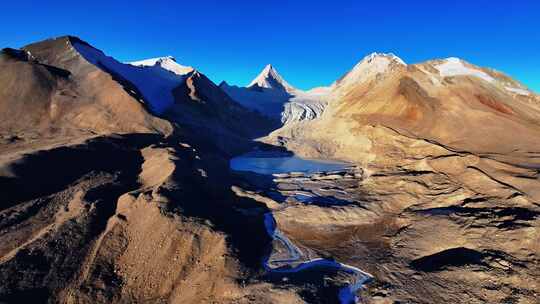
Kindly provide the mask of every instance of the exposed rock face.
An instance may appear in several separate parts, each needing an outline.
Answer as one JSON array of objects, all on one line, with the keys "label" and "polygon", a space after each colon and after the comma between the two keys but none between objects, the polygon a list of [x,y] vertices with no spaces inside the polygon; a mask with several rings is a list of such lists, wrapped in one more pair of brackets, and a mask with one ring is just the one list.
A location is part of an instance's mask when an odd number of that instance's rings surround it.
[{"label": "exposed rock face", "polygon": [[[279,291],[264,282],[246,284],[241,282],[250,276],[248,265],[255,269],[266,243],[263,228],[231,208],[230,204],[250,204],[249,200],[237,200],[227,195],[227,185],[221,181],[226,177],[214,169],[220,166],[206,161],[207,157],[186,144],[179,145],[177,139],[167,143],[158,135],[134,135],[97,137],[78,144],[43,150],[1,165],[3,172],[11,172],[11,177],[1,177],[2,188],[7,190],[0,212],[2,241],[0,248],[0,300],[8,302],[75,302],[79,303],[159,301],[173,303],[206,303],[210,301],[225,303],[246,303],[250,299],[260,302],[300,303],[300,299],[293,292]],[[251,226],[250,232],[244,231],[246,224]],[[62,161],[70,166],[59,166]],[[236,254],[240,249],[242,256]]]}]

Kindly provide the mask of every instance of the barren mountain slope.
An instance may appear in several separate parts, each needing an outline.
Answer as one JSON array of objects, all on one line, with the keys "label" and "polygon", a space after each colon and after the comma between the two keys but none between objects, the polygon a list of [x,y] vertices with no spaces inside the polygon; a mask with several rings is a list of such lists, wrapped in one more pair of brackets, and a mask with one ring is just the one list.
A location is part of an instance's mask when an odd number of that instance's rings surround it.
[{"label": "barren mountain slope", "polygon": [[175,88],[172,92],[174,99],[174,104],[164,112],[163,116],[185,128],[197,133],[204,134],[203,136],[224,150],[235,151],[234,146],[246,147],[252,143],[245,140],[263,136],[280,126],[268,118],[242,106],[232,99],[219,87],[204,75],[197,71],[195,71],[186,75],[186,80]]},{"label": "barren mountain slope", "polygon": [[[262,221],[263,206],[247,198],[238,198],[230,191],[227,156],[232,151],[244,149],[257,127],[246,131],[238,129],[248,111],[233,102],[214,85],[195,72],[185,83],[189,88],[175,87],[175,103],[167,114],[171,122],[155,116],[140,87],[96,61],[88,61],[72,45],[85,43],[73,37],[64,37],[30,45],[24,49],[31,53],[9,50],[2,52],[0,78],[10,86],[3,86],[0,107],[6,114],[0,129],[3,137],[0,143],[0,186],[2,194],[0,209],[0,302],[65,303],[153,302],[166,303],[276,303],[303,303],[295,290],[279,290],[261,278],[261,261],[270,243]],[[190,109],[197,116],[173,115],[181,109]],[[107,60],[108,66],[126,68]],[[251,217],[246,210],[261,210]],[[226,114],[219,113],[220,101]],[[201,103],[187,107],[181,103]],[[253,126],[266,126],[264,121]],[[51,111],[59,115],[46,115]]]},{"label": "barren mountain slope", "polygon": [[283,145],[296,152],[307,156],[346,159],[359,163],[364,170],[364,179],[353,188],[365,197],[355,205],[330,208],[302,205],[275,213],[279,227],[298,243],[363,269],[374,275],[376,280],[370,287],[369,301],[380,303],[404,302],[419,303],[536,303],[540,292],[540,223],[539,142],[540,102],[538,96],[501,73],[477,67],[454,58],[407,66],[395,59],[389,64],[373,67],[369,63],[378,64],[376,56],[369,56],[360,65],[367,77],[356,71],[358,81],[342,86],[334,83],[331,102],[321,119],[278,130],[265,140]]},{"label": "barren mountain slope", "polygon": [[257,207],[253,201],[236,199],[229,191],[222,168],[227,162],[218,160],[219,154],[212,156],[199,151],[177,138],[165,141],[158,135],[130,134],[132,135],[98,137],[75,145],[67,145],[26,155],[16,161],[3,164],[0,182],[4,190],[0,215],[0,234],[2,238],[0,249],[0,299],[5,302],[61,303],[154,302],[177,303],[244,303],[301,302],[295,293],[276,290],[270,285],[257,280],[250,283],[243,281],[255,275],[268,241],[261,221],[257,218],[242,216],[241,209]]},{"label": "barren mountain slope", "polygon": [[[459,60],[458,66],[464,71],[457,71],[449,76],[444,76],[436,69],[444,64],[444,60],[408,66],[401,64],[390,65],[385,69],[355,83],[342,86],[338,82],[334,86],[331,95],[333,99],[321,120],[312,125],[320,125],[313,137],[325,137],[325,132],[333,132],[328,137],[334,136],[344,142],[346,135],[357,134],[357,140],[366,137],[356,130],[370,125],[374,126],[381,125],[415,137],[437,142],[459,150],[475,152],[501,153],[538,150],[538,142],[534,139],[540,130],[540,98],[535,94],[526,90],[522,86],[499,73],[481,69]],[[359,160],[359,155],[351,155],[347,152],[336,156]],[[357,147],[363,152],[368,152],[370,148],[369,144]],[[465,74],[475,71],[486,78]],[[279,135],[287,136],[285,127]],[[362,71],[370,73],[369,66]],[[332,124],[334,128],[323,128]]]},{"label": "barren mountain slope", "polygon": [[[36,60],[40,63],[55,67],[69,72],[69,76],[64,79],[62,85],[51,94],[50,113],[56,128],[64,128],[64,124],[74,128],[85,129],[102,134],[114,132],[126,133],[131,132],[152,132],[169,133],[173,130],[168,122],[149,114],[145,107],[138,100],[137,90],[129,83],[118,77],[105,72],[86,60],[74,47],[74,43],[85,43],[75,37],[61,37],[29,45],[23,49],[29,53],[31,58]],[[6,88],[6,91],[13,92],[15,88]],[[35,95],[30,90],[29,95]],[[5,98],[5,101],[14,99]],[[26,82],[20,81],[21,85]]]}]

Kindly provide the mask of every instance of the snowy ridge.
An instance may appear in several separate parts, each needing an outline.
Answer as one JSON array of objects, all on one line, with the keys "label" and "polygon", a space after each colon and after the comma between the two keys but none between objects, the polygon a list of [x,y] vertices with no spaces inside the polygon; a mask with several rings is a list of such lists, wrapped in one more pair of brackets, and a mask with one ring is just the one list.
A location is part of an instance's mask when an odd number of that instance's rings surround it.
[{"label": "snowy ridge", "polygon": [[142,60],[131,62],[126,62],[126,64],[129,64],[137,66],[152,66],[164,61],[171,60],[176,61],[174,57],[172,56],[164,56],[162,57],[150,58]]},{"label": "snowy ridge", "polygon": [[471,65],[456,57],[451,57],[443,60],[443,62],[434,66],[438,70],[440,77],[461,76],[471,76],[479,78],[506,91],[516,95],[525,96],[531,95],[531,92],[520,84],[514,81],[510,81],[498,77],[494,77],[482,70]]},{"label": "snowy ridge", "polygon": [[362,62],[366,61],[366,62],[370,63],[375,60],[381,58],[385,58],[391,61],[393,61],[406,66],[406,63],[400,58],[392,53],[380,53],[374,52],[363,58]]},{"label": "snowy ridge", "polygon": [[103,52],[83,43],[73,42],[72,45],[84,59],[93,64],[108,71],[117,74],[135,86],[136,86],[151,109],[157,114],[161,114],[174,103],[173,89],[185,81],[186,75],[180,75],[173,73],[159,65],[155,65],[144,67],[121,63],[111,57],[106,56]]},{"label": "snowy ridge", "polygon": [[339,87],[343,87],[364,82],[376,76],[376,75],[385,73],[390,70],[394,66],[406,66],[406,64],[403,60],[391,53],[387,54],[381,53],[373,53],[365,57],[340,79],[331,86],[334,88]]},{"label": "snowy ridge", "polygon": [[178,75],[185,75],[193,71],[195,69],[190,66],[186,66],[178,64],[175,58],[171,56],[152,58],[144,60],[127,63],[134,66],[145,67],[157,66],[161,67]]}]

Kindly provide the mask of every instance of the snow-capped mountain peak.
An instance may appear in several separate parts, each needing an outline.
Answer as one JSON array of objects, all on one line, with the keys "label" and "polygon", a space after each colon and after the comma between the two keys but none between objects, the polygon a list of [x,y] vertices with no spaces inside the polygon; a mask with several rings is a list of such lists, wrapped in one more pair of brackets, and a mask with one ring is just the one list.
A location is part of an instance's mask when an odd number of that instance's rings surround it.
[{"label": "snow-capped mountain peak", "polygon": [[406,65],[406,64],[403,60],[392,53],[381,53],[373,52],[367,56],[362,59],[358,65],[365,62],[369,63],[373,63],[382,60],[386,61],[387,60],[398,63],[402,65]]},{"label": "snow-capped mountain peak", "polygon": [[378,53],[374,52],[366,56],[347,73],[332,85],[335,87],[340,87],[363,82],[379,74],[383,74],[397,66],[406,66],[406,63],[402,59],[391,53],[386,54],[384,53]]},{"label": "snow-capped mountain peak", "polygon": [[185,75],[193,71],[195,69],[190,66],[186,66],[178,64],[176,60],[173,56],[166,56],[162,57],[152,58],[144,60],[132,62],[128,63],[128,64],[136,66],[145,67],[157,66],[161,67],[178,75]]},{"label": "snow-capped mountain peak", "polygon": [[261,88],[274,89],[283,91],[287,91],[287,92],[296,90],[283,79],[272,65],[268,64],[259,74],[248,86],[248,88],[254,87],[256,86]]}]

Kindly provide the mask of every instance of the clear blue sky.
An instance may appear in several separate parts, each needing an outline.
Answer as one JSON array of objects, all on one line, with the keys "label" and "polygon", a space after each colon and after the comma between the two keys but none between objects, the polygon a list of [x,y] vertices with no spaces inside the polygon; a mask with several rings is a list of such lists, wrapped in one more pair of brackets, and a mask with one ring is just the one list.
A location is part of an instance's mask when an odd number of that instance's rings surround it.
[{"label": "clear blue sky", "polygon": [[223,79],[233,84],[246,85],[269,62],[292,84],[303,89],[329,84],[348,70],[365,55],[372,52],[393,52],[409,64],[436,58],[456,56],[478,65],[492,67],[510,75],[540,93],[540,0],[498,1],[494,0],[444,1],[360,1],[292,1],[271,0],[263,1],[206,1],[200,0],[178,1],[62,1],[33,1],[25,0],[4,2],[0,11],[0,46],[19,47],[31,42],[49,37],[70,34],[78,36],[120,60],[126,61],[173,54],[180,63],[194,66],[218,83]]}]

